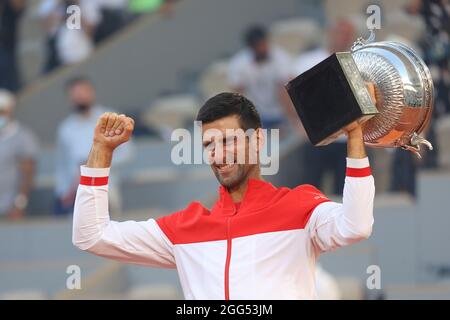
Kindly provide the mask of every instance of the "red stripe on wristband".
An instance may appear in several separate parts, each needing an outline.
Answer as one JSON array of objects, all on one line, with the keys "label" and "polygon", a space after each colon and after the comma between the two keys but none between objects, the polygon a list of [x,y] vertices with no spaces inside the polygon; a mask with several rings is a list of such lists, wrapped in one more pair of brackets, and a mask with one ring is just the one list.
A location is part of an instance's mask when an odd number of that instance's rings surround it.
[{"label": "red stripe on wristband", "polygon": [[103,186],[108,184],[108,180],[109,178],[108,176],[104,177],[94,177],[80,176],[80,183],[81,185],[90,186]]},{"label": "red stripe on wristband", "polygon": [[346,176],[351,177],[366,177],[371,175],[371,169],[370,167],[362,168],[348,168],[347,166],[346,172]]}]

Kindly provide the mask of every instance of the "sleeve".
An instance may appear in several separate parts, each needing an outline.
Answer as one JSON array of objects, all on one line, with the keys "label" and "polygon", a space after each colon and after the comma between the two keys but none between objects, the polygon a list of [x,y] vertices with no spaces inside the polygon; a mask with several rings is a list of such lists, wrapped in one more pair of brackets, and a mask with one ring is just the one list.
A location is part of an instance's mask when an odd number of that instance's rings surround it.
[{"label": "sleeve", "polygon": [[163,268],[175,268],[175,260],[173,252],[173,245],[160,228],[154,219],[140,222],[133,221],[119,222],[110,220],[108,209],[108,182],[109,168],[97,169],[81,166],[81,176],[76,198],[73,219],[73,236],[72,241],[75,246],[96,255],[123,262]]},{"label": "sleeve", "polygon": [[320,252],[324,252],[331,251],[339,247],[349,245],[368,238],[372,232],[373,218],[373,209],[375,190],[374,179],[371,173],[368,158],[360,159],[353,159],[347,158],[347,168],[342,203],[330,202],[325,202],[318,205],[314,210],[306,226],[309,236],[315,248]]}]

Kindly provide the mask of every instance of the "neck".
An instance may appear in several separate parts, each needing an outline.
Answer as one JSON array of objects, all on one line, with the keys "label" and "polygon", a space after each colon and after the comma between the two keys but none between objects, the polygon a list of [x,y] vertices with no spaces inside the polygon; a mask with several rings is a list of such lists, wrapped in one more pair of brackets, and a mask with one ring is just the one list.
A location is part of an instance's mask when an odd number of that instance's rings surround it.
[{"label": "neck", "polygon": [[228,191],[234,203],[238,202],[242,201],[247,190],[249,179],[262,180],[263,180],[262,176],[261,175],[259,166],[255,166],[249,173],[244,181],[236,187],[228,188]]}]

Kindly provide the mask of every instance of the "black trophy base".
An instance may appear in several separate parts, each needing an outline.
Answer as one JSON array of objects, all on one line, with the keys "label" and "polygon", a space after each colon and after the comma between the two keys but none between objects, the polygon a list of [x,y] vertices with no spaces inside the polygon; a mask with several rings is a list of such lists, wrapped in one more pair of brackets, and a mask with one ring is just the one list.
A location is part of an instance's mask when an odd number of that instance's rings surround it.
[{"label": "black trophy base", "polygon": [[344,127],[356,120],[364,121],[378,113],[362,78],[350,53],[336,53],[294,79],[287,84],[286,88],[311,142],[315,145],[325,145],[330,143],[343,133]]}]

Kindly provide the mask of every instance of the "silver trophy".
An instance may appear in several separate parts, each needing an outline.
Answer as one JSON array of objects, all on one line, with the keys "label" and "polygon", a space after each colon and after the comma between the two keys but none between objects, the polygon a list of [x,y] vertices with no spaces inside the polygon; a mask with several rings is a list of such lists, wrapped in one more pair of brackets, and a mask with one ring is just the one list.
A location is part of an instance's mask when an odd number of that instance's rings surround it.
[{"label": "silver trophy", "polygon": [[[425,130],[431,119],[434,92],[432,79],[428,68],[416,52],[401,43],[388,41],[374,42],[374,34],[371,30],[371,36],[366,40],[359,38],[354,44],[350,52],[336,53],[289,82],[286,87],[311,142],[317,146],[329,144],[344,132],[342,128],[354,121],[362,123],[365,144],[375,147],[399,147],[413,152],[420,158],[420,148],[422,144],[432,150],[432,144],[419,135]],[[375,85],[376,105],[374,105],[365,86],[368,81]]]},{"label": "silver trophy", "polygon": [[401,43],[388,41],[373,42],[374,36],[373,31],[368,40],[358,39],[351,49],[351,53],[363,80],[375,84],[376,101],[376,107],[379,112],[373,117],[363,123],[364,140],[366,144],[375,147],[399,147],[413,152],[420,158],[420,145],[424,144],[432,151],[431,143],[419,135],[427,128],[431,119],[434,97],[434,89],[432,79],[429,70],[423,61],[415,51]]}]

